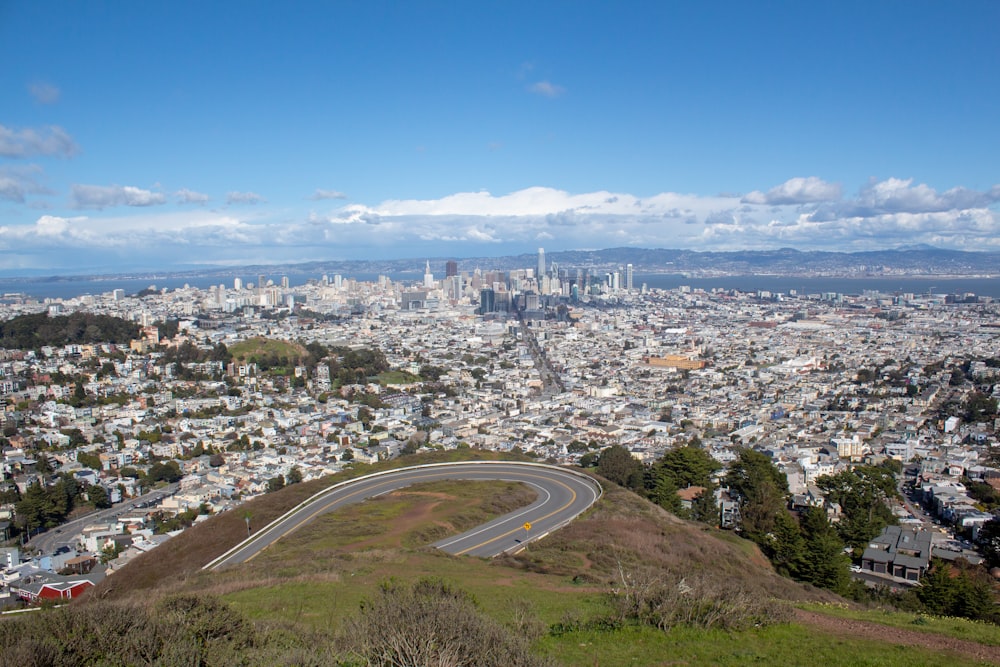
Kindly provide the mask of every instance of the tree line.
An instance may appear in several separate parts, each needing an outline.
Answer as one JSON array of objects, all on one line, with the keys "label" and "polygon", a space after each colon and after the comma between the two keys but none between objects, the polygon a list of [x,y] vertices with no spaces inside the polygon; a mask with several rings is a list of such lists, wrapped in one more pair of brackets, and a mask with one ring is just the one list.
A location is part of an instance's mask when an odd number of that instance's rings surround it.
[{"label": "tree line", "polygon": [[60,347],[69,344],[87,344],[100,343],[125,344],[138,337],[139,327],[133,322],[116,317],[106,315],[77,312],[71,314],[51,317],[46,313],[21,315],[0,323],[0,347],[9,349],[36,350],[44,346]]},{"label": "tree line", "polygon": [[[964,563],[950,564],[935,559],[917,589],[900,594],[878,589],[873,591],[850,577],[851,555],[859,559],[868,543],[896,520],[889,503],[898,496],[896,479],[900,464],[889,460],[880,465],[862,465],[817,479],[816,485],[825,493],[826,502],[840,507],[839,520],[832,522],[824,505],[792,512],[787,478],[765,453],[742,447],[721,481],[739,507],[738,532],[755,543],[780,574],[855,599],[870,600],[874,598],[910,610],[959,616],[977,620],[1000,621],[987,570]],[[667,452],[650,467],[635,459],[627,449],[618,445],[604,449],[597,455],[586,455],[583,464],[596,460],[597,472],[609,480],[627,487],[681,517],[718,526],[719,512],[714,499],[713,476],[722,468],[696,441]],[[1000,520],[984,527],[984,548],[990,565],[1000,565]],[[697,486],[705,488],[688,506],[682,506],[677,490]]]}]

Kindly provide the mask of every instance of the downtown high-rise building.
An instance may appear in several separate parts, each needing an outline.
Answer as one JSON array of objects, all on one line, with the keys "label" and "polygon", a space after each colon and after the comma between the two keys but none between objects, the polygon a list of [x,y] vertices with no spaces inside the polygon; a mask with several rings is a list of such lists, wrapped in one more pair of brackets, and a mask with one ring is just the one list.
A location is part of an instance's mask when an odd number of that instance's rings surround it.
[{"label": "downtown high-rise building", "polygon": [[630,263],[626,265],[625,272],[625,289],[630,292],[633,290],[634,270],[633,265]]},{"label": "downtown high-rise building", "polygon": [[540,280],[545,274],[545,270],[546,266],[545,261],[544,248],[538,248],[538,256],[537,279]]}]

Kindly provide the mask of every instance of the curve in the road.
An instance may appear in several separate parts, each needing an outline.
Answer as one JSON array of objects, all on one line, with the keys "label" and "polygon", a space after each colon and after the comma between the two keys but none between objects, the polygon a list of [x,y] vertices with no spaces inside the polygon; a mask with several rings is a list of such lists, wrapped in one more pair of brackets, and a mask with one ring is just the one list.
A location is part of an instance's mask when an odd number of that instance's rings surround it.
[{"label": "curve in the road", "polygon": [[348,505],[418,483],[446,479],[515,481],[530,485],[538,491],[538,498],[530,505],[490,521],[459,535],[447,538],[431,545],[452,554],[490,557],[519,550],[528,542],[542,537],[567,523],[591,506],[603,494],[600,485],[590,477],[575,471],[545,464],[489,461],[433,464],[384,471],[339,483],[316,494],[280,517],[267,526],[206,565],[203,569],[219,569],[250,560],[269,545],[320,515]]}]

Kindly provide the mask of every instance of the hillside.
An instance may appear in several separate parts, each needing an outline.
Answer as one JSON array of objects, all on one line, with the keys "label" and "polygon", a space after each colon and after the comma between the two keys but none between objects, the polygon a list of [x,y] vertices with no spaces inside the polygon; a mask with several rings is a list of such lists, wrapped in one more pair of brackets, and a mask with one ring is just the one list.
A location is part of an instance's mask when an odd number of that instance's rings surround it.
[{"label": "hillside", "polygon": [[295,343],[280,340],[257,337],[234,343],[228,350],[234,360],[245,362],[255,359],[273,358],[277,360],[284,359],[283,365],[293,364],[300,358],[306,357],[308,353],[303,346]]},{"label": "hillside", "polygon": [[[396,641],[393,629],[410,628],[409,637],[454,632],[485,638],[476,646],[462,646],[462,651],[478,651],[489,636],[497,652],[463,663],[491,665],[743,664],[756,661],[777,664],[908,664],[982,664],[1000,660],[1000,634],[992,628],[952,630],[959,639],[938,636],[933,623],[912,624],[913,614],[895,629],[880,625],[898,617],[835,618],[827,613],[856,614],[834,595],[778,577],[752,544],[729,533],[682,521],[629,492],[606,483],[606,496],[581,518],[516,555],[490,561],[454,557],[422,546],[532,501],[533,492],[509,483],[438,482],[410,487],[320,517],[236,569],[207,573],[199,567],[246,534],[243,510],[221,515],[193,528],[113,575],[75,612],[88,617],[131,617],[137,632],[152,633],[158,617],[173,618],[183,641],[198,641],[204,664],[225,664],[239,645],[243,664],[356,664],[381,639]],[[257,527],[335,479],[294,485],[245,505]],[[206,616],[221,615],[233,629],[204,636]],[[29,647],[7,643],[0,623],[0,647],[4,655],[24,656]],[[457,458],[456,451],[401,460],[397,465]],[[464,456],[496,459],[495,453],[468,451]]]}]

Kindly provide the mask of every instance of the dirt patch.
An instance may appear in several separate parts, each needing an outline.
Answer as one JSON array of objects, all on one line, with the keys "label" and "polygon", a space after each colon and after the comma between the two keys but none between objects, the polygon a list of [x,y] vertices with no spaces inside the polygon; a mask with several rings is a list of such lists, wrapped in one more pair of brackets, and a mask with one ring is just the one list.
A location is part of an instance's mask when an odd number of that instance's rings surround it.
[{"label": "dirt patch", "polygon": [[916,646],[932,650],[952,652],[976,660],[992,664],[1000,664],[1000,647],[990,646],[966,640],[856,620],[827,615],[811,611],[795,609],[795,617],[798,622],[836,636],[853,639],[860,639],[909,646]]},{"label": "dirt patch", "polygon": [[[455,499],[447,494],[437,493],[411,492],[393,492],[386,497],[400,498],[417,496],[419,498],[412,507],[391,522],[392,528],[386,532],[370,539],[354,543],[343,549],[350,551],[358,551],[373,546],[401,547],[403,538],[412,528],[416,524],[432,521],[434,512],[444,500]],[[429,499],[438,499],[433,502]],[[441,522],[432,522],[439,525]]]}]

